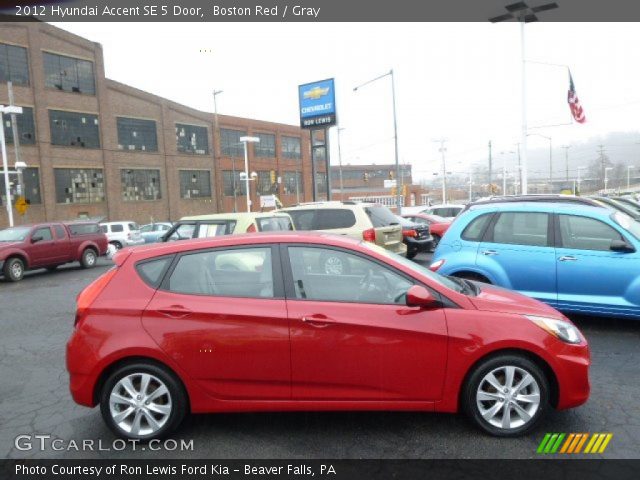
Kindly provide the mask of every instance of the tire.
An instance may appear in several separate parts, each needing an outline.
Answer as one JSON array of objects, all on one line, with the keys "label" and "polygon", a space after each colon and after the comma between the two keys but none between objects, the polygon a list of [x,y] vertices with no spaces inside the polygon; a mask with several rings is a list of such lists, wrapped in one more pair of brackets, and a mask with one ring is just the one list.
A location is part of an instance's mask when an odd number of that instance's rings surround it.
[{"label": "tire", "polygon": [[319,261],[321,272],[326,274],[335,275],[343,275],[350,274],[350,265],[345,256],[340,254],[339,252],[323,253]]},{"label": "tire", "polygon": [[432,243],[432,250],[434,253],[436,249],[441,239],[442,238],[438,235],[434,235],[436,234],[432,235],[433,242]]},{"label": "tire", "polygon": [[[174,374],[162,367],[150,363],[136,362],[120,367],[109,376],[104,384],[100,393],[100,408],[103,419],[109,428],[118,436],[122,438],[146,441],[165,437],[179,426],[188,411],[187,397],[181,384]],[[148,377],[146,394],[142,392],[142,383]],[[134,391],[132,396],[125,388],[125,384]],[[139,418],[137,432],[135,426],[137,417]],[[152,404],[156,409],[148,407]],[[144,401],[148,396],[151,400]]]},{"label": "tire", "polygon": [[417,250],[411,250],[413,251],[407,250],[406,257],[408,259],[413,259],[417,254],[418,253]]},{"label": "tire", "polygon": [[123,247],[122,243],[118,241],[113,241],[108,243],[113,244],[117,251],[118,250],[122,249]]},{"label": "tire", "polygon": [[[544,373],[535,363],[523,356],[515,354],[506,354],[490,358],[482,362],[474,368],[465,384],[461,400],[463,410],[477,426],[494,436],[507,437],[522,435],[533,428],[551,407],[549,403],[549,381]],[[518,390],[514,389],[523,381],[529,382]],[[505,405],[509,407],[507,420],[505,420]],[[509,371],[513,372],[511,382],[508,381]],[[501,392],[495,387],[500,387]]]},{"label": "tire", "polygon": [[456,273],[452,275],[455,276],[455,277],[484,283],[489,284],[491,284],[491,281],[485,277],[483,275],[471,272],[459,272],[461,273]]},{"label": "tire", "polygon": [[25,267],[24,262],[20,258],[14,257],[5,261],[3,268],[3,272],[6,279],[11,282],[17,282],[23,279],[24,275]]},{"label": "tire", "polygon": [[97,263],[97,256],[96,251],[92,248],[86,248],[83,252],[80,261],[81,266],[86,269],[95,267]]}]

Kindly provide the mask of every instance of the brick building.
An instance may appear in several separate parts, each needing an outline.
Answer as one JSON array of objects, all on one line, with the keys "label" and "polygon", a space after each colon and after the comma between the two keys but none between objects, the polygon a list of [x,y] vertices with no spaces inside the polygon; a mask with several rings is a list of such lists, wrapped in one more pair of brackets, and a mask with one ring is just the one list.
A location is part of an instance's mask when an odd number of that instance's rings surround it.
[{"label": "brick building", "polygon": [[[23,107],[23,114],[17,117],[21,158],[28,166],[23,176],[24,192],[31,205],[25,217],[13,213],[16,224],[76,218],[82,216],[141,222],[175,220],[186,215],[232,211],[235,203],[239,212],[246,208],[244,185],[238,175],[244,168],[244,147],[238,140],[243,135],[260,136],[260,144],[249,144],[249,171],[259,174],[250,186],[253,209],[259,209],[259,195],[276,193],[285,205],[311,200],[312,194],[309,134],[299,127],[230,116],[202,112],[106,78],[101,45],[44,23],[8,23],[0,23],[0,104],[8,104],[7,81],[13,82],[14,104]],[[5,115],[4,123],[10,171],[15,160],[10,118]],[[5,203],[4,177],[0,176],[0,229],[8,225]],[[10,180],[14,189],[18,178],[13,174]]]}]

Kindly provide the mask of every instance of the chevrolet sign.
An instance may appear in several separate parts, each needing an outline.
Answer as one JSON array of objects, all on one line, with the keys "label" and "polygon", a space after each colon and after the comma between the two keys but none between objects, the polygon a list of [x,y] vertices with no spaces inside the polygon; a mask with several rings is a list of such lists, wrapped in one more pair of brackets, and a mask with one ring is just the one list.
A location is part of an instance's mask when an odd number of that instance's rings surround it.
[{"label": "chevrolet sign", "polygon": [[328,79],[299,86],[299,102],[300,122],[301,128],[328,127],[336,124],[336,112],[334,83],[334,79]]}]

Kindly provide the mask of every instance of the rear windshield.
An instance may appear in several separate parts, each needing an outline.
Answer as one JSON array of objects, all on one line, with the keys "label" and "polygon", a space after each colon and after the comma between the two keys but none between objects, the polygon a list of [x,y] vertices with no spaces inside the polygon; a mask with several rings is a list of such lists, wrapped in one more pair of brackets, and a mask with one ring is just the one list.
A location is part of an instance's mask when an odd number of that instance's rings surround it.
[{"label": "rear windshield", "polygon": [[399,225],[399,220],[388,208],[381,205],[377,205],[379,206],[366,207],[365,211],[372,223],[374,228],[385,227],[391,225]]},{"label": "rear windshield", "polygon": [[[101,231],[101,227],[97,224],[69,224],[67,226],[71,235],[75,236],[78,235],[84,235],[95,234]],[[102,231],[106,232],[106,227],[102,227]]]},{"label": "rear windshield", "polygon": [[257,218],[256,221],[259,231],[289,231],[294,229],[293,225],[291,221],[288,217],[268,217],[266,218]]}]

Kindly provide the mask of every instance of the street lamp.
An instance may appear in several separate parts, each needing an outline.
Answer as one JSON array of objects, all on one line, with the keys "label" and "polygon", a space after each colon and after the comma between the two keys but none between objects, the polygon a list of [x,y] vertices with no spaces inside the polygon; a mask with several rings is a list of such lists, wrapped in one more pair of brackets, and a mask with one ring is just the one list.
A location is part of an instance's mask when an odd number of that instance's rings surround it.
[{"label": "street lamp", "polygon": [[587,167],[583,166],[579,166],[577,170],[578,170],[577,181],[577,191],[578,192],[574,191],[574,194],[577,194],[581,192],[581,171],[587,169]]},{"label": "street lamp", "polygon": [[[337,131],[338,150],[339,168],[339,174],[340,196],[340,200],[344,202],[343,189],[343,175],[342,166],[341,149],[340,132],[346,129],[338,126]],[[297,174],[296,176],[296,183],[297,181]]]},{"label": "street lamp", "polygon": [[8,214],[9,224],[10,228],[14,226],[13,215],[10,192],[9,179],[8,165],[7,161],[6,142],[4,131],[4,123],[3,114],[22,114],[23,109],[21,107],[10,105],[8,106],[0,105],[0,149],[2,156],[4,175],[6,202],[6,206]]},{"label": "street lamp", "polygon": [[[245,168],[243,174],[244,172],[245,187],[246,191],[247,207],[247,212],[251,212],[251,206],[250,193],[249,182],[248,159],[248,143],[259,143],[260,139],[257,137],[244,136],[239,138],[240,142],[244,143],[244,164]],[[256,174],[252,171],[251,177],[255,178]]]},{"label": "street lamp", "polygon": [[503,151],[499,153],[502,157],[503,163],[502,174],[503,186],[502,193],[503,195],[507,195],[506,190],[506,177],[507,179],[506,170],[506,159],[505,155],[508,154],[513,154],[516,152],[514,151],[509,151],[507,152]]},{"label": "street lamp", "polygon": [[444,144],[446,140],[444,138],[437,140],[432,141],[440,144],[439,152],[441,153],[443,178],[442,185],[442,204],[446,204],[446,192],[447,188],[446,179],[446,166],[445,153],[447,150]]},{"label": "street lamp", "polygon": [[604,191],[605,195],[607,193],[608,175],[608,171],[613,170],[613,167],[605,167],[604,172]]},{"label": "street lamp", "polygon": [[630,189],[630,170],[636,168],[632,165],[628,165],[630,166],[627,166],[627,191],[631,190]]},{"label": "street lamp", "polygon": [[[213,89],[214,115],[214,126],[212,134],[212,138],[213,142],[212,149],[214,165],[214,170],[215,172],[216,150],[215,152],[216,138],[219,130],[218,117],[217,101],[216,96],[224,92],[221,90],[217,90]],[[235,157],[232,157],[233,183],[233,191],[234,203],[233,210],[234,214],[237,211],[235,181]],[[223,189],[221,203],[223,209],[224,207],[224,187]]]},{"label": "street lamp", "polygon": [[396,201],[397,215],[401,215],[401,197],[402,193],[397,183],[400,177],[400,170],[398,150],[397,123],[395,89],[394,72],[392,68],[390,71],[353,88],[354,92],[364,86],[387,76],[391,77],[392,100],[393,112],[394,136],[395,157],[396,177],[396,190],[397,194]]}]

